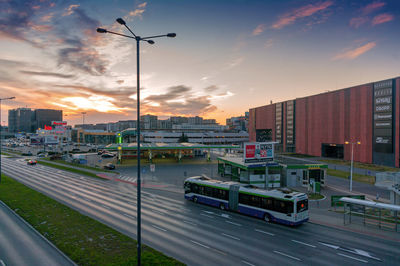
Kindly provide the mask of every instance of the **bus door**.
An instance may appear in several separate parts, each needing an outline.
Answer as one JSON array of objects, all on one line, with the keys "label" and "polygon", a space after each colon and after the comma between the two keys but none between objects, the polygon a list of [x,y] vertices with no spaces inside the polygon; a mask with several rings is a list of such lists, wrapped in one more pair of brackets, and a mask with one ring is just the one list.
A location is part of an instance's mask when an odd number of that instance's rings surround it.
[{"label": "bus door", "polygon": [[238,208],[239,192],[240,185],[236,184],[229,186],[229,209],[235,211],[237,211]]},{"label": "bus door", "polygon": [[302,185],[304,187],[308,187],[309,185],[309,179],[308,170],[303,170]]}]

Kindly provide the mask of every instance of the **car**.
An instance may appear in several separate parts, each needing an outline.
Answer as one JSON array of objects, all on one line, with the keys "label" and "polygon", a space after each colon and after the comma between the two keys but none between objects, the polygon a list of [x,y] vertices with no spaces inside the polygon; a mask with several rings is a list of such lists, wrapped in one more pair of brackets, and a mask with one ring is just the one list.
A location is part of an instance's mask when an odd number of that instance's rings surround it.
[{"label": "car", "polygon": [[28,152],[23,153],[20,155],[25,156],[32,156],[32,154],[30,151]]},{"label": "car", "polygon": [[110,163],[107,163],[104,167],[104,169],[113,170],[115,169],[115,165]]},{"label": "car", "polygon": [[112,158],[115,156],[112,154],[104,153],[106,154],[102,154],[101,157],[104,158]]},{"label": "car", "polygon": [[28,160],[27,163],[27,165],[36,165],[37,163],[37,161],[35,160]]}]

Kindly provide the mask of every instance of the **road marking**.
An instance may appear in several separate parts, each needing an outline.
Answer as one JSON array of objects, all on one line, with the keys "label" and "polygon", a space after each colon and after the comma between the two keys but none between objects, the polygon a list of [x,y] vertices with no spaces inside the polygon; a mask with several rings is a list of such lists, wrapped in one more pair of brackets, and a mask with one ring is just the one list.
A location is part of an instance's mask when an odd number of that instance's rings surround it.
[{"label": "road marking", "polygon": [[255,266],[255,265],[246,261],[242,260],[243,263],[251,266]]},{"label": "road marking", "polygon": [[198,224],[194,223],[187,221],[183,220],[183,222],[191,225],[198,226],[196,225]]},{"label": "road marking", "polygon": [[225,221],[225,222],[238,226],[243,226],[240,224],[229,221]]},{"label": "road marking", "polygon": [[257,229],[255,229],[255,231],[265,234],[269,235],[274,236],[275,234],[267,232]]},{"label": "road marking", "polygon": [[5,266],[7,265],[3,262],[4,261],[0,259],[0,264],[1,266]]},{"label": "road marking", "polygon": [[287,254],[277,251],[273,251],[273,252],[287,257],[300,261],[302,260],[300,259]]},{"label": "road marking", "polygon": [[241,241],[240,240],[240,239],[234,236],[233,236],[223,233],[220,234],[230,238],[237,240]]},{"label": "road marking", "polygon": [[157,210],[151,210],[155,213],[157,213],[161,215],[162,215],[166,214],[162,212]]},{"label": "road marking", "polygon": [[137,218],[128,214],[124,213],[123,215],[129,218],[133,219]]},{"label": "road marking", "polygon": [[153,227],[162,231],[166,232],[167,230],[162,228],[155,225],[152,225]]},{"label": "road marking", "polygon": [[108,209],[109,209],[111,208],[105,205],[101,205],[105,208]]},{"label": "road marking", "polygon": [[210,218],[215,218],[209,215],[203,214],[199,214]]},{"label": "road marking", "polygon": [[356,260],[361,262],[368,263],[368,261],[360,259],[347,255],[341,253],[337,253],[337,255],[338,255],[349,258]]},{"label": "road marking", "polygon": [[316,246],[310,244],[295,240],[291,240],[296,243],[297,243],[311,247],[316,248]]},{"label": "road marking", "polygon": [[190,241],[195,244],[196,244],[205,248],[209,249],[211,248],[207,246],[195,241],[191,240]]},{"label": "road marking", "polygon": [[225,218],[232,219],[228,214],[221,214],[221,216]]},{"label": "road marking", "polygon": [[209,214],[214,214],[214,212],[208,211],[202,211]]},{"label": "road marking", "polygon": [[376,257],[371,256],[367,251],[359,250],[361,249],[354,249],[355,252],[353,253],[361,256],[363,256],[373,259],[380,261],[382,260]]}]

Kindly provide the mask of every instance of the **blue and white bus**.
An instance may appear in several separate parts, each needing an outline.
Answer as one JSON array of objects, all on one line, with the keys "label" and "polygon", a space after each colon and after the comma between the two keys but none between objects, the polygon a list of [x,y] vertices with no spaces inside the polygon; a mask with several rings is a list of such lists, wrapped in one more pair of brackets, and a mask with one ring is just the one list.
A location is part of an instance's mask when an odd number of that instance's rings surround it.
[{"label": "blue and white bus", "polygon": [[229,210],[264,219],[267,222],[275,222],[293,226],[301,224],[308,221],[309,217],[308,204],[308,196],[304,193],[296,192],[286,188],[280,189],[266,190],[235,182],[227,182],[214,180],[201,176],[191,177],[186,179],[184,184],[185,198],[192,201],[217,207],[223,210]]}]

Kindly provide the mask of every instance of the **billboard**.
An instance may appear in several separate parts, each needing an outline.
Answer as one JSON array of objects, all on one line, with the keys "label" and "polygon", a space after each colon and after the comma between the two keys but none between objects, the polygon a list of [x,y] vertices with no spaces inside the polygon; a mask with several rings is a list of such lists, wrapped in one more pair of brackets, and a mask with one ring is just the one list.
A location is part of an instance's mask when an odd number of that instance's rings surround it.
[{"label": "billboard", "polygon": [[30,139],[30,144],[33,145],[42,145],[43,143],[43,138],[39,136],[31,136]]},{"label": "billboard", "polygon": [[52,135],[45,135],[47,136],[43,136],[44,140],[44,143],[47,144],[51,145],[54,144],[58,144],[58,136]]},{"label": "billboard", "polygon": [[272,161],[274,157],[274,143],[269,142],[255,143],[245,143],[244,146],[244,162],[246,163],[259,162],[263,162]]}]

